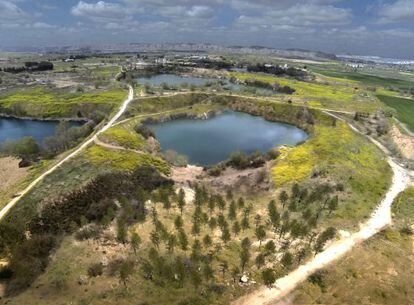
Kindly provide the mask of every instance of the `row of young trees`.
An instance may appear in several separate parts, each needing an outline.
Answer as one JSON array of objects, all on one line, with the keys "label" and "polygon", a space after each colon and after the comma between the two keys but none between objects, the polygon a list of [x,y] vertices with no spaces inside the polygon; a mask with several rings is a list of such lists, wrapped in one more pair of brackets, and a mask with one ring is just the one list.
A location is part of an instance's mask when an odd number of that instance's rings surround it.
[{"label": "row of young trees", "polygon": [[[197,288],[203,283],[210,285],[220,278],[220,273],[224,277],[229,268],[234,282],[254,264],[261,271],[263,283],[270,286],[281,271],[277,269],[263,267],[275,264],[275,252],[283,252],[279,264],[286,270],[290,269],[295,263],[299,263],[313,252],[316,254],[322,250],[327,241],[335,237],[336,231],[332,226],[318,234],[316,228],[320,215],[303,212],[301,221],[293,214],[305,203],[310,205],[317,201],[332,208],[338,204],[338,197],[328,196],[332,190],[329,186],[319,186],[310,191],[295,184],[289,193],[282,191],[279,196],[280,208],[275,200],[270,201],[265,215],[257,214],[253,216],[253,204],[247,204],[243,198],[234,199],[232,193],[228,192],[225,198],[219,194],[209,194],[205,187],[196,186],[194,203],[189,207],[185,201],[185,195],[183,189],[176,195],[171,187],[159,189],[152,198],[153,202],[160,204],[170,214],[172,209],[178,211],[174,218],[174,228],[171,232],[161,220],[155,203],[150,213],[153,229],[149,236],[149,241],[152,246],[140,267],[143,276],[159,285],[173,282],[181,288],[186,280],[190,280]],[[236,240],[240,240],[237,251],[239,263],[227,261],[219,258],[222,251],[227,251],[230,244],[237,244]],[[284,238],[289,234],[290,238],[301,239],[303,246],[298,252],[289,251],[289,239]],[[135,231],[128,240],[133,251],[137,253],[142,240]],[[118,223],[118,239],[123,242],[127,242],[125,226]],[[278,243],[282,245],[278,247],[273,239],[266,241],[267,237],[273,236],[278,235]],[[252,231],[258,244],[258,249],[251,240]],[[216,237],[217,228],[221,234]],[[191,216],[187,211],[191,210]]]}]

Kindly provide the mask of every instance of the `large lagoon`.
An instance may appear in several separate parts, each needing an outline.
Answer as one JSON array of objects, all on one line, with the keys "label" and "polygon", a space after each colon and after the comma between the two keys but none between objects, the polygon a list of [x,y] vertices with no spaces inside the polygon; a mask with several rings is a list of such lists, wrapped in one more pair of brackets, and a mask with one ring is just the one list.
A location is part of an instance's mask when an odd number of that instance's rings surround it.
[{"label": "large lagoon", "polygon": [[229,111],[226,111],[207,120],[180,119],[151,125],[150,126],[155,132],[161,146],[162,151],[173,150],[188,157],[189,163],[197,165],[206,166],[212,165],[224,160],[228,159],[232,152],[239,151],[250,154],[256,151],[265,152],[276,146],[285,145],[296,145],[308,138],[307,133],[301,129],[295,126],[287,124],[267,121],[261,117],[253,116],[245,113]]}]

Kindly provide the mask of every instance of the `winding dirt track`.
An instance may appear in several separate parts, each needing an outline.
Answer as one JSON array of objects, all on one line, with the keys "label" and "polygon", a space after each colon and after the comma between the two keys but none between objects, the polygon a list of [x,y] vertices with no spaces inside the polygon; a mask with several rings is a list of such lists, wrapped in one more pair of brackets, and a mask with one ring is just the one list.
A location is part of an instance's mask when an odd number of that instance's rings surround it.
[{"label": "winding dirt track", "polygon": [[[262,287],[255,291],[233,302],[232,305],[268,305],[275,304],[290,293],[302,283],[313,273],[329,265],[353,249],[354,246],[370,238],[392,223],[391,213],[391,209],[394,199],[403,191],[407,188],[410,183],[410,172],[399,165],[389,156],[387,160],[393,171],[393,178],[391,186],[386,195],[368,221],[361,226],[359,231],[352,234],[348,237],[340,239],[332,244],[322,252],[317,255],[311,260],[302,265],[292,272],[284,277],[277,280],[272,288]],[[387,149],[375,140],[369,137],[370,140],[386,153]],[[349,125],[355,132],[360,133],[354,126]],[[343,119],[332,114],[326,113],[339,119]]]},{"label": "winding dirt track", "polygon": [[47,176],[53,172],[63,164],[69,160],[76,156],[81,152],[96,139],[99,134],[104,132],[112,126],[122,115],[125,111],[129,104],[133,99],[134,95],[134,91],[131,85],[129,91],[128,97],[122,104],[117,113],[99,130],[91,137],[83,143],[71,153],[48,170],[42,174],[38,177],[32,182],[17,196],[10,201],[0,212],[0,221],[4,218],[11,208],[13,208],[19,200],[36,186],[40,182]]},{"label": "winding dirt track", "polygon": [[262,287],[258,290],[232,303],[234,305],[268,305],[273,304],[280,300],[291,292],[299,285],[307,279],[312,273],[325,267],[341,257],[352,249],[356,245],[368,239],[379,232],[391,223],[391,207],[392,203],[399,193],[403,191],[407,186],[410,180],[406,171],[389,158],[388,161],[393,170],[394,174],[393,181],[391,187],[377,209],[373,214],[369,221],[362,225],[359,231],[346,238],[343,238],[332,244],[322,252],[317,255],[310,261],[301,266],[286,276],[277,280],[272,288]]}]

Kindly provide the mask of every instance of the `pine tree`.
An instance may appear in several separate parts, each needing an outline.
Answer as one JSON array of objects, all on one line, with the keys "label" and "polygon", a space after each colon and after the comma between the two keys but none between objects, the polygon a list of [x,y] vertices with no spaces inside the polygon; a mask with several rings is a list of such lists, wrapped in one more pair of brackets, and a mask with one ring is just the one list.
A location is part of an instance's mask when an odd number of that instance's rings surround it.
[{"label": "pine tree", "polygon": [[167,242],[167,248],[170,253],[174,253],[174,250],[177,243],[177,239],[175,235],[174,234],[170,234]]},{"label": "pine tree", "polygon": [[274,231],[279,225],[280,219],[280,215],[278,211],[277,212],[276,204],[274,200],[271,200],[268,205],[268,213],[270,222],[272,225]]},{"label": "pine tree", "polygon": [[234,283],[236,283],[237,279],[240,275],[240,271],[239,267],[235,266],[236,267],[232,268],[231,273],[233,280]]},{"label": "pine tree", "polygon": [[210,214],[210,215],[214,212],[216,205],[215,197],[214,196],[210,196],[208,203],[208,207]]},{"label": "pine tree", "polygon": [[250,252],[251,244],[250,240],[247,237],[242,240],[241,244],[240,259],[240,263],[243,274],[245,269],[245,268],[249,261],[251,256]]},{"label": "pine tree", "polygon": [[263,225],[258,226],[255,232],[256,237],[259,241],[259,249],[261,246],[262,242],[266,237],[266,231]]},{"label": "pine tree", "polygon": [[203,239],[203,243],[206,248],[209,248],[212,244],[212,240],[210,236],[211,235],[206,234],[208,235],[205,235]]},{"label": "pine tree", "polygon": [[333,211],[337,209],[338,208],[338,204],[339,200],[338,201],[338,197],[337,195],[335,196],[329,200],[328,207],[329,211],[329,215],[331,215]]},{"label": "pine tree", "polygon": [[237,204],[239,209],[243,209],[245,205],[245,204],[244,200],[241,196],[238,200]]},{"label": "pine tree", "polygon": [[265,265],[265,257],[264,255],[260,253],[259,256],[258,254],[255,260],[255,263],[258,269],[259,269]]},{"label": "pine tree", "polygon": [[204,278],[207,282],[209,282],[214,279],[214,271],[211,266],[210,263],[206,262],[203,265],[202,271]]},{"label": "pine tree", "polygon": [[222,277],[224,278],[226,272],[228,271],[229,267],[227,261],[222,261],[219,266],[220,266],[220,270],[222,273]]},{"label": "pine tree", "polygon": [[236,208],[237,210],[236,203],[233,201],[232,200],[229,206],[229,211],[228,216],[230,220],[232,220],[236,219],[237,214],[235,213],[237,213]]},{"label": "pine tree", "polygon": [[289,197],[286,191],[284,189],[279,195],[279,199],[282,204],[282,208],[284,209],[285,205],[287,202],[289,198]]},{"label": "pine tree", "polygon": [[243,230],[243,231],[249,228],[249,226],[250,228],[249,221],[248,217],[244,216],[242,220],[241,226]]},{"label": "pine tree", "polygon": [[179,215],[175,218],[174,223],[174,225],[177,231],[180,231],[178,230],[182,229],[183,225],[183,220],[181,216]]},{"label": "pine tree", "polygon": [[177,203],[177,205],[180,211],[181,215],[183,214],[183,210],[184,210],[186,204],[185,199],[185,193],[183,189],[181,187],[178,194]]},{"label": "pine tree", "polygon": [[157,231],[152,231],[150,234],[150,239],[154,246],[159,250],[160,242],[160,237]]},{"label": "pine tree", "polygon": [[199,222],[195,222],[197,221],[193,222],[192,229],[191,233],[193,234],[191,235],[198,236],[200,234],[200,230],[201,231]]},{"label": "pine tree", "polygon": [[261,216],[260,214],[256,214],[254,219],[255,225],[256,230],[257,228],[261,222]]},{"label": "pine tree", "polygon": [[274,241],[271,240],[269,241],[265,244],[265,252],[268,254],[274,254],[275,250],[276,250],[276,246],[274,242]]},{"label": "pine tree", "polygon": [[188,249],[188,244],[189,244],[187,236],[184,230],[180,230],[178,236],[179,243],[181,250],[186,252]]},{"label": "pine tree", "polygon": [[130,276],[132,275],[133,271],[131,264],[125,261],[121,265],[119,273],[120,281],[125,285],[123,286],[127,287],[127,282]]},{"label": "pine tree", "polygon": [[227,226],[225,226],[222,231],[222,234],[221,239],[223,240],[224,244],[227,244],[228,241],[230,241],[231,237],[229,230]]},{"label": "pine tree", "polygon": [[136,232],[132,232],[130,240],[130,243],[135,255],[137,254],[137,250],[138,250],[142,242],[141,237]]},{"label": "pine tree", "polygon": [[200,241],[196,239],[196,241],[195,239],[192,246],[191,259],[197,262],[200,260],[201,256],[201,245]]},{"label": "pine tree", "polygon": [[226,192],[226,199],[229,201],[233,199],[233,194],[231,189],[228,189]]},{"label": "pine tree", "polygon": [[290,268],[292,266],[293,262],[293,255],[289,252],[285,252],[282,257],[281,260],[282,265],[286,268]]},{"label": "pine tree", "polygon": [[239,235],[239,234],[241,230],[241,229],[240,225],[238,221],[235,221],[233,224],[232,228],[232,232],[233,232],[235,236]]},{"label": "pine tree", "polygon": [[276,279],[276,275],[273,269],[268,268],[264,270],[263,269],[262,275],[263,283],[270,288],[271,288],[274,283],[275,283]]},{"label": "pine tree", "polygon": [[217,205],[220,209],[221,210],[223,211],[225,209],[226,203],[222,196],[220,195],[216,195],[216,199]]},{"label": "pine tree", "polygon": [[127,234],[126,225],[123,219],[121,218],[119,218],[117,222],[117,240],[120,242],[125,243],[126,241]]},{"label": "pine tree", "polygon": [[214,230],[217,226],[217,221],[215,217],[211,217],[209,221],[209,226],[211,230]]}]

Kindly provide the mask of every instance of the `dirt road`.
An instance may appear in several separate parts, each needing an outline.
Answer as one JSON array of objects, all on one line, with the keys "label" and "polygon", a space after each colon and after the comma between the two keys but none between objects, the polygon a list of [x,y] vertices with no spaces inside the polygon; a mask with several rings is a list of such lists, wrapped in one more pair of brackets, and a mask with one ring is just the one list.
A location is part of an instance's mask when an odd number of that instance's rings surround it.
[{"label": "dirt road", "polygon": [[42,174],[38,177],[32,182],[21,192],[6,205],[0,212],[0,222],[12,208],[16,205],[21,198],[29,192],[40,182],[47,176],[53,172],[66,162],[76,156],[81,152],[95,140],[99,134],[105,131],[111,127],[122,115],[125,111],[129,104],[133,100],[134,94],[134,90],[130,85],[128,97],[122,104],[117,113],[99,130],[91,137],[89,138],[71,153],[48,170]]},{"label": "dirt road", "polygon": [[[393,171],[393,178],[392,183],[386,195],[368,221],[361,226],[359,231],[354,233],[347,237],[344,237],[330,245],[325,250],[314,257],[313,259],[302,265],[292,272],[284,277],[277,280],[272,289],[263,287],[233,302],[232,305],[268,305],[275,304],[290,293],[308,278],[314,272],[328,266],[354,248],[354,246],[368,239],[378,233],[392,222],[391,213],[391,207],[394,200],[398,195],[407,188],[410,183],[410,177],[411,173],[388,157],[387,160]],[[383,151],[387,153],[387,149],[374,139],[368,138]],[[353,130],[360,133],[354,126],[350,125]],[[335,117],[340,118],[334,115],[330,114]]]}]

